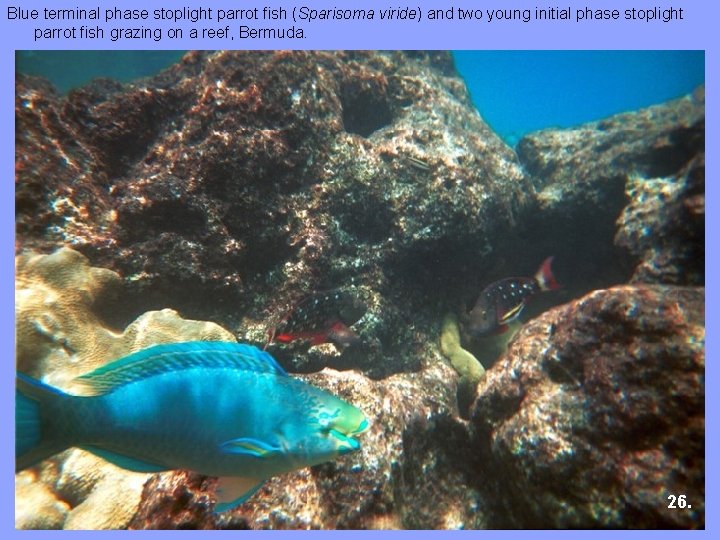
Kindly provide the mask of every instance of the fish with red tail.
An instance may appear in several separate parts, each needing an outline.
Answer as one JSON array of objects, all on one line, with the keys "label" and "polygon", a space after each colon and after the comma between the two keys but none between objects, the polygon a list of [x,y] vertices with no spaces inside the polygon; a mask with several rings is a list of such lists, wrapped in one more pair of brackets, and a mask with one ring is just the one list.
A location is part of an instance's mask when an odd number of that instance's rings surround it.
[{"label": "fish with red tail", "polygon": [[508,323],[517,318],[530,298],[540,292],[558,289],[559,285],[554,277],[551,266],[554,257],[548,257],[541,265],[534,277],[515,277],[503,279],[492,283],[483,290],[473,308],[465,317],[465,330],[471,337],[478,337],[503,333],[508,329]]},{"label": "fish with red tail", "polygon": [[268,345],[272,342],[288,343],[298,340],[309,340],[312,345],[330,342],[340,345],[349,345],[359,341],[359,337],[350,327],[358,321],[367,312],[367,306],[355,294],[347,290],[338,289],[330,291],[318,293],[303,300],[296,306],[281,320],[279,324],[268,332]]}]

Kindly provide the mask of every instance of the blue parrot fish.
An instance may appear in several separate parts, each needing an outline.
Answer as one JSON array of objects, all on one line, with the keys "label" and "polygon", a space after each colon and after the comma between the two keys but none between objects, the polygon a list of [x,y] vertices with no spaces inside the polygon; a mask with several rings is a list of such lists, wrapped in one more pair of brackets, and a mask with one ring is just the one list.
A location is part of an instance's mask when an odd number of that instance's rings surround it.
[{"label": "blue parrot fish", "polygon": [[359,449],[361,443],[354,437],[368,428],[368,421],[359,409],[333,395],[288,375],[271,355],[252,346],[235,343],[195,341],[154,346],[123,357],[75,379],[80,391],[72,395],[17,372],[16,409],[16,472],[72,446],[83,448],[122,468],[139,472],[157,472],[175,469],[186,469],[205,475],[220,477],[215,511],[222,512],[247,501],[269,477],[328,461]]}]

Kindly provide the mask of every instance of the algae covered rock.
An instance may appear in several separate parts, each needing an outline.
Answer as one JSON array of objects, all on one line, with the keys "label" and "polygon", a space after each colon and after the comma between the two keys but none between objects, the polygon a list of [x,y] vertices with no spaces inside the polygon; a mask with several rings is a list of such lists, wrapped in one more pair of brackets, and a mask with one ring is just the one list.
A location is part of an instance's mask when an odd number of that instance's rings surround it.
[{"label": "algae covered rock", "polygon": [[458,390],[463,404],[473,398],[475,389],[478,383],[485,374],[485,369],[481,362],[476,359],[471,353],[462,347],[460,332],[456,317],[447,314],[442,323],[440,341],[440,348],[442,353],[449,361],[460,377],[458,384],[459,386]]},{"label": "algae covered rock", "polygon": [[[126,85],[100,80],[59,97],[35,79],[20,77],[16,85],[16,109],[22,132],[17,145],[17,185],[23,204],[18,206],[18,237],[21,245],[49,249],[64,241],[99,263],[120,273],[125,281],[124,301],[114,309],[125,316],[170,306],[192,317],[221,321],[244,341],[262,345],[255,328],[271,326],[271,318],[300,295],[352,285],[364,287],[373,295],[382,297],[382,305],[372,314],[377,322],[363,327],[363,348],[323,358],[323,365],[338,368],[355,367],[378,377],[419,368],[411,348],[435,338],[436,315],[426,295],[442,300],[447,296],[433,284],[456,280],[457,258],[468,267],[467,275],[481,273],[494,250],[504,243],[498,232],[512,230],[520,214],[532,203],[533,191],[513,152],[480,117],[448,51],[219,51],[192,52],[158,76]],[[49,147],[73,157],[79,173],[60,182],[39,183],[40,174],[53,178],[38,148]],[[302,349],[292,351],[298,365],[317,365]],[[402,323],[412,302],[415,329]],[[94,195],[98,212],[88,206],[89,193]]]},{"label": "algae covered rock", "polygon": [[[523,326],[504,357],[483,377],[472,413],[475,446],[485,462],[488,483],[496,486],[506,508],[515,509],[513,526],[547,528],[703,528],[705,520],[705,479],[704,288],[636,285],[595,291],[580,299],[549,311]],[[691,507],[680,511],[668,508],[670,494],[685,494]]]},{"label": "algae covered rock", "polygon": [[[78,449],[70,450],[16,476],[17,528],[255,528],[700,527],[704,524],[702,469],[704,335],[701,288],[632,286],[586,293],[626,282],[699,286],[704,280],[704,97],[702,93],[569,129],[546,130],[523,137],[515,153],[482,121],[447,52],[222,51],[187,53],[180,63],[153,78],[128,84],[97,81],[60,97],[38,79],[18,76],[16,86],[17,369],[71,392],[76,376],[149,345],[182,340],[241,340],[263,346],[267,330],[306,294],[345,286],[366,296],[369,311],[356,325],[361,341],[346,348],[302,342],[270,345],[269,350],[288,371],[319,371],[306,379],[359,405],[372,422],[361,451],[337,461],[271,479],[247,504],[227,515],[213,515],[215,480],[182,470],[153,476],[128,473]],[[563,288],[553,299],[571,302],[525,325],[504,353],[511,335],[464,343],[452,317],[442,323],[439,347],[453,367],[442,361],[438,347],[439,316],[479,293],[486,284],[513,274],[553,254]],[[692,512],[668,514],[662,495],[669,489],[691,496]],[[475,399],[470,427],[459,417],[463,396]],[[543,298],[524,312],[530,318],[548,307]],[[73,245],[45,256],[24,249],[53,250],[62,245]]]},{"label": "algae covered rock", "polygon": [[562,261],[567,259],[572,270],[563,273],[561,282],[576,295],[628,281],[688,285],[703,284],[705,103],[704,88],[700,87],[690,95],[639,110],[619,114],[597,121],[565,129],[547,129],[529,134],[517,144],[518,157],[537,191],[537,207],[526,216],[522,255],[534,254],[539,260],[551,249],[562,272]]},{"label": "algae covered rock", "polygon": [[[292,366],[357,368],[376,378],[420,368],[411,350],[437,338],[438,311],[444,314],[496,277],[510,276],[526,262],[555,255],[567,299],[629,280],[698,285],[704,208],[697,185],[675,197],[667,220],[660,205],[649,215],[628,178],[673,179],[680,185],[689,162],[697,161],[690,179],[699,179],[704,141],[704,98],[702,92],[643,110],[623,114],[568,129],[545,130],[525,136],[514,151],[497,136],[477,112],[448,52],[409,51],[219,51],[187,53],[180,62],[155,77],[130,84],[96,82],[59,97],[37,79],[19,77],[16,83],[18,244],[49,249],[63,241],[124,276],[124,301],[113,308],[127,320],[143,312],[171,306],[190,317],[219,321],[244,341],[263,345],[265,331],[298,297],[340,287],[357,286],[379,299],[361,330],[362,344],[333,355],[307,353],[307,347],[295,347],[281,362],[292,359]],[[64,155],[73,160],[73,176],[59,159]],[[656,216],[664,225],[637,218]],[[631,204],[623,224],[616,219]],[[48,160],[39,148],[52,148]],[[636,242],[646,227],[651,234]]]},{"label": "algae covered rock", "polygon": [[630,281],[638,283],[659,283],[685,285],[703,285],[705,280],[705,163],[704,154],[700,154],[676,174],[667,177],[655,178],[632,177],[628,179],[626,190],[630,202],[617,220],[618,228],[615,238],[615,243],[626,248],[640,260]]}]

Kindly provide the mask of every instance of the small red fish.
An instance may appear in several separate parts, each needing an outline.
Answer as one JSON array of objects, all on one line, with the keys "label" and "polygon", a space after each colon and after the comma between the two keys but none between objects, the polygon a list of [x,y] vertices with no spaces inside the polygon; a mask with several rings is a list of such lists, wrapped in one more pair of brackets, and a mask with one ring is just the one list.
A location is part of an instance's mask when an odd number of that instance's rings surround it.
[{"label": "small red fish", "polygon": [[351,292],[346,290],[333,290],[314,295],[305,299],[286,315],[277,326],[269,330],[267,347],[271,342],[289,343],[298,340],[309,340],[312,345],[330,342],[340,345],[349,345],[355,343],[359,340],[359,336],[349,327],[360,319],[366,312],[367,306]]},{"label": "small red fish", "polygon": [[466,315],[466,330],[472,337],[479,337],[495,333],[502,333],[506,331],[510,322],[518,317],[527,302],[531,297],[539,292],[552,290],[560,288],[552,272],[551,266],[553,257],[548,257],[541,265],[534,278],[522,277],[507,278],[492,283],[483,290],[471,312]]}]

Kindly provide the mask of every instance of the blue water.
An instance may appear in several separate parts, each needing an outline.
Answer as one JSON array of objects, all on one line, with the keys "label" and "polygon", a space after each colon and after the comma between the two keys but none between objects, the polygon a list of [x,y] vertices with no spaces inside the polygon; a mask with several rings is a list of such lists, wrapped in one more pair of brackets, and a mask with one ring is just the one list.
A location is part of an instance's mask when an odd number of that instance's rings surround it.
[{"label": "blue water", "polygon": [[464,78],[477,108],[484,119],[508,143],[513,144],[526,133],[548,127],[567,127],[655,104],[690,93],[699,85],[704,83],[704,51],[459,51],[454,53],[456,67]]},{"label": "blue water", "polygon": [[82,85],[97,77],[106,77],[125,82],[139,78],[153,75],[180,59],[185,51],[133,51],[129,50],[119,51],[16,51],[16,71],[27,74],[41,76],[50,80],[59,92],[63,93]]}]

